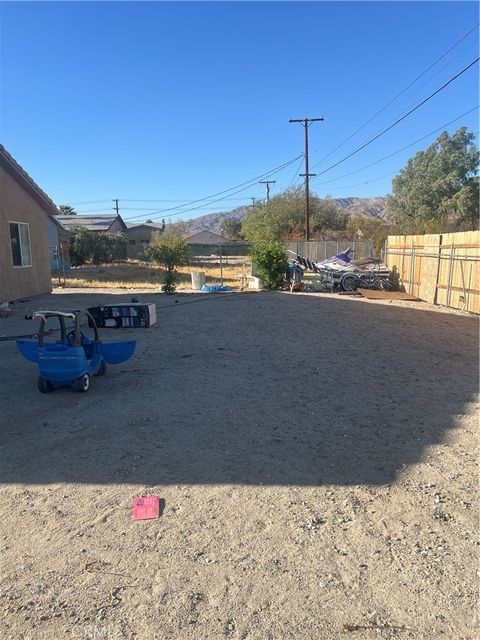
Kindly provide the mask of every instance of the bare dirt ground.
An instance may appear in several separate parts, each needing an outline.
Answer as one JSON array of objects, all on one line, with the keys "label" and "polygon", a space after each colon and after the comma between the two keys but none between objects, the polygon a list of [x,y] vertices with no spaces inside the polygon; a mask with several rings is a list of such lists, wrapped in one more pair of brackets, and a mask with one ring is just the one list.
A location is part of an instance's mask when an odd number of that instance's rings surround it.
[{"label": "bare dirt ground", "polygon": [[[428,305],[380,303],[321,295],[266,293],[167,297],[150,293],[136,297],[156,302],[160,322],[149,330],[102,330],[103,340],[135,336],[138,341],[135,357],[95,379],[86,395],[65,388],[43,396],[36,389],[36,367],[21,358],[13,341],[0,341],[2,410],[0,636],[14,640],[113,639],[313,639],[429,638],[466,639],[477,637],[478,557],[478,503],[476,394],[478,386],[477,319],[459,314],[434,312]],[[36,328],[22,317],[28,308],[86,306],[127,296],[76,291],[16,305],[13,317],[0,321],[0,335],[24,334]],[[160,519],[133,523],[130,508],[135,495],[160,495],[166,503]]]}]

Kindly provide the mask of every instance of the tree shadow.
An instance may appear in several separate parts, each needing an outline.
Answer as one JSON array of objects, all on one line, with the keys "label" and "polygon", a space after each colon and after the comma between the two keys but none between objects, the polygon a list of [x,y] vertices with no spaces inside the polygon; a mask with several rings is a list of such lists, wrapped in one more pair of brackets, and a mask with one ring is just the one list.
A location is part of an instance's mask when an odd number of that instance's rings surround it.
[{"label": "tree shadow", "polygon": [[[3,443],[0,474],[3,483],[124,483],[145,485],[230,483],[292,485],[319,485],[390,484],[400,470],[425,458],[427,448],[442,440],[477,392],[478,375],[476,318],[339,298],[275,293],[214,296],[136,296],[157,303],[158,324],[149,329],[101,330],[101,336],[105,341],[137,337],[137,352],[130,361],[109,369],[107,376],[94,379],[88,393],[76,393],[68,387],[43,396],[36,391],[36,367],[22,359],[13,342],[0,343],[3,364],[2,397],[8,399],[2,411]],[[105,295],[62,294],[61,307],[87,306],[113,300]]]},{"label": "tree shadow", "polygon": [[396,265],[394,265],[391,270],[388,279],[390,284],[393,291],[400,291],[405,292],[405,288],[400,279],[400,274]]}]

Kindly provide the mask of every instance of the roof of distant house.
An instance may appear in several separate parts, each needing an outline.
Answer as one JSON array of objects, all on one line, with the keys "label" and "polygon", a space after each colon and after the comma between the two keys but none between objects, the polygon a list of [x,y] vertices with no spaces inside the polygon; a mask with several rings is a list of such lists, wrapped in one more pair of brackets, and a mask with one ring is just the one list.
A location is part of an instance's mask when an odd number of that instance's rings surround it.
[{"label": "roof of distant house", "polygon": [[216,233],[212,232],[207,229],[203,229],[194,233],[187,232],[182,234],[184,240],[192,242],[197,236],[201,236],[207,234],[211,237],[213,241],[223,242],[224,243],[228,243],[232,242],[226,237]]},{"label": "roof of distant house", "polygon": [[149,228],[162,230],[165,226],[163,224],[153,223],[145,223],[147,222],[139,223],[131,223],[127,222],[126,224],[128,229],[131,229],[139,227],[147,227]]},{"label": "roof of distant house", "polygon": [[58,211],[57,207],[51,199],[36,183],[29,175],[11,155],[0,143],[0,165],[4,167],[9,174],[32,196],[45,212],[51,215],[56,215]]},{"label": "roof of distant house", "polygon": [[117,219],[118,220],[126,231],[127,227],[121,216],[115,214],[100,214],[96,215],[60,215],[56,216],[63,226],[69,229],[76,227],[84,228],[88,230],[108,231]]},{"label": "roof of distant house", "polygon": [[61,217],[57,215],[52,215],[48,217],[52,220],[52,223],[60,229],[66,231],[68,231],[67,227],[63,224],[59,218]]}]

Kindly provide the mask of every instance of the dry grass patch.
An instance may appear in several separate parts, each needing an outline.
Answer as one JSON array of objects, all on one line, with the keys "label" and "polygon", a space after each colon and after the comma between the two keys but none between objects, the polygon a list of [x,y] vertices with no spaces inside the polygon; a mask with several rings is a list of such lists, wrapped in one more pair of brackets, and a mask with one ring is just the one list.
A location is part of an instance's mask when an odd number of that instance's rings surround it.
[{"label": "dry grass patch", "polygon": [[[75,269],[71,269],[65,278],[65,287],[72,288],[119,288],[159,289],[163,283],[164,269],[158,265],[133,262],[118,263]],[[206,284],[221,284],[221,278],[223,273],[223,285],[229,286],[233,288],[239,288],[241,282],[240,275],[250,272],[250,264],[247,258],[236,260],[234,264],[227,264],[221,269],[219,263],[202,264],[194,263],[186,267],[182,267],[177,274],[178,289],[191,289],[191,272],[205,272]],[[58,286],[58,278],[54,277],[52,281],[54,286]]]}]

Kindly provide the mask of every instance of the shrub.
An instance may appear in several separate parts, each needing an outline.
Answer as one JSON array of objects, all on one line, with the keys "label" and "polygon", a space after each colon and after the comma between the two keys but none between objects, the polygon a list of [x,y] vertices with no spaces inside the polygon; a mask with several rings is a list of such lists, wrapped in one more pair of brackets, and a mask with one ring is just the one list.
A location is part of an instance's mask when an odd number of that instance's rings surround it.
[{"label": "shrub", "polygon": [[162,288],[163,292],[169,295],[175,293],[176,287],[176,279],[175,275],[178,266],[182,266],[188,264],[190,253],[190,248],[187,242],[179,236],[173,236],[166,238],[160,236],[151,243],[146,250],[150,259],[155,262],[165,267],[166,271]]},{"label": "shrub", "polygon": [[252,259],[264,284],[267,289],[277,289],[281,287],[284,281],[288,263],[285,247],[283,244],[275,242],[258,242],[252,248],[250,253]]},{"label": "shrub", "polygon": [[73,232],[70,238],[70,257],[72,266],[78,266],[88,264],[96,265],[115,262],[127,259],[127,243],[126,236],[121,233],[112,233],[88,230],[84,228],[77,228]]}]

